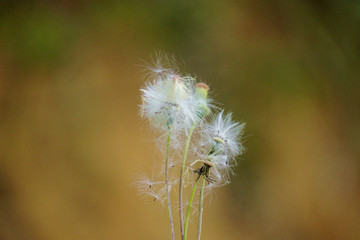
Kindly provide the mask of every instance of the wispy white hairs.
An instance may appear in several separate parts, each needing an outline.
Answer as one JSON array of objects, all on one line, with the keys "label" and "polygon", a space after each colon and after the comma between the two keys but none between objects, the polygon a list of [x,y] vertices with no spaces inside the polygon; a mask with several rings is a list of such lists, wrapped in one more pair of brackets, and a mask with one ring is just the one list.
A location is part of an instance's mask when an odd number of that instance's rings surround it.
[{"label": "wispy white hairs", "polygon": [[[215,108],[212,104],[212,99],[208,97],[209,87],[204,83],[197,83],[196,78],[181,74],[171,57],[157,55],[150,66],[146,66],[146,84],[140,89],[141,95],[140,115],[149,121],[151,126],[167,136],[165,160],[160,162],[164,164],[162,168],[165,175],[165,180],[154,181],[144,176],[136,181],[139,192],[143,195],[149,196],[156,201],[161,202],[167,199],[171,226],[172,238],[175,240],[170,197],[174,185],[179,183],[179,207],[181,239],[186,240],[187,234],[187,228],[197,183],[199,178],[203,179],[200,193],[201,197],[199,203],[202,207],[204,191],[210,191],[214,188],[230,183],[230,178],[237,164],[236,157],[243,153],[245,149],[241,141],[246,124],[233,121],[231,113],[225,114],[223,109],[216,113],[211,113]],[[193,188],[187,208],[188,209],[184,228],[182,191],[193,184]],[[202,217],[202,208],[199,212],[199,226],[198,239],[200,238]],[[174,157],[179,156],[184,149],[183,157],[177,161]],[[180,168],[180,175],[176,176],[177,172],[169,169]],[[191,143],[192,133],[196,135],[195,143]],[[178,154],[172,154],[169,161],[169,150]],[[199,162],[203,166],[199,168],[194,168]],[[186,160],[189,151],[192,159]],[[181,163],[179,167],[176,163]]]}]

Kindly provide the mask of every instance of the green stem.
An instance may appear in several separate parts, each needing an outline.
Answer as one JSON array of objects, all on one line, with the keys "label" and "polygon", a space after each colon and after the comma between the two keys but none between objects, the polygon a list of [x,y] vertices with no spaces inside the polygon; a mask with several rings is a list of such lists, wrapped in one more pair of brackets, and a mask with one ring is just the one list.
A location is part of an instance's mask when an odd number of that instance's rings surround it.
[{"label": "green stem", "polygon": [[194,184],[190,198],[188,206],[187,211],[185,222],[184,231],[184,238],[182,239],[186,240],[187,238],[188,221],[189,222],[191,208],[193,200],[195,195],[197,184],[199,178],[197,178]]},{"label": "green stem", "polygon": [[196,128],[197,124],[198,123],[194,123],[194,124],[190,130],[189,133],[186,143],[185,147],[184,152],[181,169],[180,174],[179,193],[179,209],[180,225],[181,235],[181,239],[184,239],[184,231],[183,212],[183,204],[182,206],[183,200],[183,186],[184,176],[183,178],[185,166],[188,150],[191,138],[195,128]]},{"label": "green stem", "polygon": [[171,229],[172,239],[175,240],[175,237],[174,228],[172,214],[170,197],[169,186],[168,180],[169,182],[168,173],[168,160],[169,152],[170,140],[171,134],[169,129],[166,148],[165,161],[165,176],[166,194],[167,194],[166,196],[168,204],[169,217]]},{"label": "green stem", "polygon": [[199,210],[198,227],[198,229],[197,240],[200,240],[201,235],[202,223],[203,204],[204,195],[205,179],[206,178],[203,178],[202,185],[200,191],[200,195]]}]

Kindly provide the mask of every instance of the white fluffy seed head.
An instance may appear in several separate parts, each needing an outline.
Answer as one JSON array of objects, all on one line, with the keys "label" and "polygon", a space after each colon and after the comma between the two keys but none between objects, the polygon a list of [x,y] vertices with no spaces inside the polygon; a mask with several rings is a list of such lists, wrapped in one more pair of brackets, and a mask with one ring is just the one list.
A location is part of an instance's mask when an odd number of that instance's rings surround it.
[{"label": "white fluffy seed head", "polygon": [[243,153],[244,149],[243,145],[241,143],[241,137],[242,137],[245,125],[244,123],[233,122],[231,113],[224,115],[224,110],[217,114],[218,115],[213,116],[211,122],[206,124],[201,130],[198,145],[198,149],[204,149],[198,153],[198,157],[209,161],[214,164],[210,169],[211,177],[214,181],[213,185],[218,187],[230,183],[230,177],[233,173],[233,168],[237,165],[235,157]]},{"label": "white fluffy seed head", "polygon": [[232,119],[232,114],[230,113],[224,116],[224,111],[222,111],[216,115],[209,124],[206,125],[203,134],[203,138],[207,145],[211,145],[214,149],[215,152],[223,154],[227,156],[232,160],[237,156],[242,154],[245,149],[241,143],[241,139],[245,127],[245,123],[233,122]]},{"label": "white fluffy seed head", "polygon": [[[206,123],[207,117],[211,111],[215,107],[211,104],[211,100],[208,96],[209,87],[203,83],[196,83],[195,78],[187,75],[181,75],[173,61],[168,56],[157,56],[152,67],[146,67],[147,78],[147,82],[141,90],[142,103],[140,107],[140,115],[148,120],[151,126],[166,132],[171,131],[171,141],[170,148],[171,152],[183,149],[181,144],[185,141],[190,129],[196,124],[201,127],[198,135],[200,140],[192,151],[196,158],[201,160],[210,170],[201,174],[205,176],[211,184],[211,188],[222,186],[230,182],[230,177],[233,173],[233,168],[236,164],[235,158],[245,150],[241,143],[241,139],[245,125],[244,123],[233,122],[231,113],[225,115],[223,111],[212,117],[210,122]],[[164,183],[145,181],[137,181],[139,190],[145,194],[153,197],[157,200],[163,200],[165,192]],[[191,165],[185,172],[185,183],[191,174]],[[170,187],[178,182],[170,177]],[[170,161],[170,168],[177,166],[177,162]],[[161,141],[167,138],[167,134],[163,134],[165,138],[160,138]],[[173,159],[171,155],[168,159]]]},{"label": "white fluffy seed head", "polygon": [[209,155],[208,158],[214,165],[215,166],[211,168],[211,175],[214,179],[214,185],[219,186],[225,185],[229,183],[230,183],[230,176],[234,174],[233,169],[235,165],[236,167],[236,162],[234,161],[230,162],[230,160],[228,156],[224,155]]},{"label": "white fluffy seed head", "polygon": [[165,57],[158,57],[154,62],[154,66],[146,69],[148,80],[144,88],[141,89],[142,103],[140,107],[140,115],[145,118],[147,118],[152,126],[158,129],[167,131],[169,130],[176,134],[188,130],[196,123],[197,123],[210,113],[210,101],[207,95],[209,88],[206,84],[202,83],[195,84],[195,78],[188,76],[182,76],[179,72],[175,66],[172,68],[168,65],[172,62],[166,57],[166,63],[162,65],[162,59]]},{"label": "white fluffy seed head", "polygon": [[166,74],[165,76],[161,76],[156,80],[148,82],[145,87],[141,89],[142,95],[141,116],[147,118],[152,126],[164,130],[176,130],[188,127],[194,120],[188,100],[191,94],[190,90],[191,80],[182,78],[178,75]]}]

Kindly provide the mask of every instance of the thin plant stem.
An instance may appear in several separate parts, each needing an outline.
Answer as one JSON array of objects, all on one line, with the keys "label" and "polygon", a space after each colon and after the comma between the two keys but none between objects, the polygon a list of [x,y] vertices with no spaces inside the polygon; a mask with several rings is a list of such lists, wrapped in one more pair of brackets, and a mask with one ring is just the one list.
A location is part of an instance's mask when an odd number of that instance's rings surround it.
[{"label": "thin plant stem", "polygon": [[184,152],[181,169],[180,173],[179,192],[179,211],[180,223],[181,239],[184,239],[184,231],[183,212],[183,190],[183,186],[184,176],[183,178],[185,166],[188,150],[191,138],[195,128],[196,128],[197,123],[194,123],[189,132],[185,147]]},{"label": "thin plant stem", "polygon": [[184,229],[184,240],[188,239],[187,238],[188,223],[189,221],[191,208],[193,200],[195,195],[197,184],[199,178],[197,178],[193,186],[192,192],[190,198],[188,206],[187,211],[185,222]]},{"label": "thin plant stem", "polygon": [[198,227],[197,240],[200,240],[201,236],[202,224],[202,220],[203,206],[204,192],[205,182],[205,178],[203,178],[203,179],[200,191],[200,195],[199,210]]},{"label": "thin plant stem", "polygon": [[169,129],[168,135],[166,148],[165,161],[165,176],[166,194],[167,194],[166,196],[168,204],[169,217],[171,229],[172,239],[175,240],[175,235],[173,221],[171,206],[170,194],[169,189],[169,185],[168,180],[169,182],[168,173],[168,162],[169,150],[171,134],[170,130]]}]

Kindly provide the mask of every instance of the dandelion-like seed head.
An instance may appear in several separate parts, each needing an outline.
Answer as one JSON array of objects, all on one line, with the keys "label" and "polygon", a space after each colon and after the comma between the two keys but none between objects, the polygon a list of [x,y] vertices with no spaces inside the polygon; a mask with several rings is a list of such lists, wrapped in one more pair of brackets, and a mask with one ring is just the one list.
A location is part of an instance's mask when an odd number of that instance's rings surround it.
[{"label": "dandelion-like seed head", "polygon": [[155,80],[149,81],[143,89],[141,89],[142,95],[141,116],[148,118],[151,125],[157,128],[165,130],[178,130],[188,128],[194,120],[194,117],[192,113],[190,104],[188,100],[190,97],[191,91],[192,79],[184,78],[176,74],[164,74],[164,76],[160,76]]},{"label": "dandelion-like seed head", "polygon": [[214,165],[214,166],[211,171],[214,182],[217,186],[221,186],[230,183],[230,176],[234,173],[233,170],[234,166],[236,166],[236,162],[235,161],[231,162],[230,161],[229,157],[225,155],[209,155],[208,158]]},{"label": "dandelion-like seed head", "polygon": [[210,88],[204,83],[195,83],[196,79],[188,75],[183,76],[179,72],[176,67],[171,68],[169,65],[170,61],[165,64],[162,63],[162,57],[158,57],[154,62],[154,67],[147,67],[149,81],[146,84],[141,90],[142,103],[140,107],[140,115],[145,118],[147,118],[152,126],[159,129],[167,131],[170,130],[175,134],[188,130],[195,124],[200,122],[206,116],[210,113],[211,103],[211,99],[208,98],[208,92]]},{"label": "dandelion-like seed head", "polygon": [[230,157],[228,158],[233,158],[240,154],[242,154],[245,149],[244,148],[240,141],[242,135],[245,127],[245,123],[233,122],[232,119],[232,114],[230,113],[224,116],[224,111],[222,111],[213,118],[211,123],[207,124],[204,131],[204,140],[210,144],[211,144],[213,153],[219,154],[221,153]]},{"label": "dandelion-like seed head", "polygon": [[[244,148],[240,141],[245,125],[237,122],[233,122],[231,113],[224,115],[224,111],[222,111],[214,116],[211,122],[205,125],[200,138],[200,144],[206,152],[199,153],[199,157],[206,160],[201,168],[194,171],[199,175],[203,175],[208,181],[210,183],[217,186],[221,186],[230,182],[230,177],[233,172],[233,168],[236,164],[235,157],[243,152]],[[212,164],[206,164],[206,162],[210,162]]]},{"label": "dandelion-like seed head", "polygon": [[[161,130],[161,135],[157,138],[158,142],[165,143],[165,147],[160,150],[164,156],[160,175],[164,175],[164,180],[154,182],[153,178],[143,177],[135,182],[140,194],[144,196],[150,196],[153,200],[162,203],[165,199],[168,205],[172,236],[174,240],[174,231],[171,207],[171,193],[175,185],[179,185],[179,197],[180,221],[182,237],[186,238],[187,229],[190,212],[188,212],[183,226],[182,205],[183,190],[190,185],[193,186],[188,208],[190,210],[198,180],[203,177],[202,186],[200,192],[199,209],[202,209],[204,191],[208,194],[215,188],[229,183],[234,167],[237,163],[235,158],[244,152],[244,148],[241,142],[245,124],[233,121],[231,113],[225,115],[223,110],[210,118],[211,111],[218,108],[212,104],[212,99],[208,97],[210,88],[206,83],[197,83],[195,78],[189,75],[184,75],[180,73],[172,58],[167,55],[157,55],[151,66],[146,67],[147,82],[141,90],[141,96],[140,115],[148,120],[151,126]],[[189,147],[191,156],[199,160],[193,161],[190,165],[186,166]],[[181,169],[179,180],[175,174],[176,169]],[[191,139],[193,134],[199,139],[194,144]],[[191,172],[197,174],[195,182]],[[199,211],[199,220],[203,212]],[[196,163],[202,163],[195,168]],[[208,183],[205,188],[205,179]]]}]

